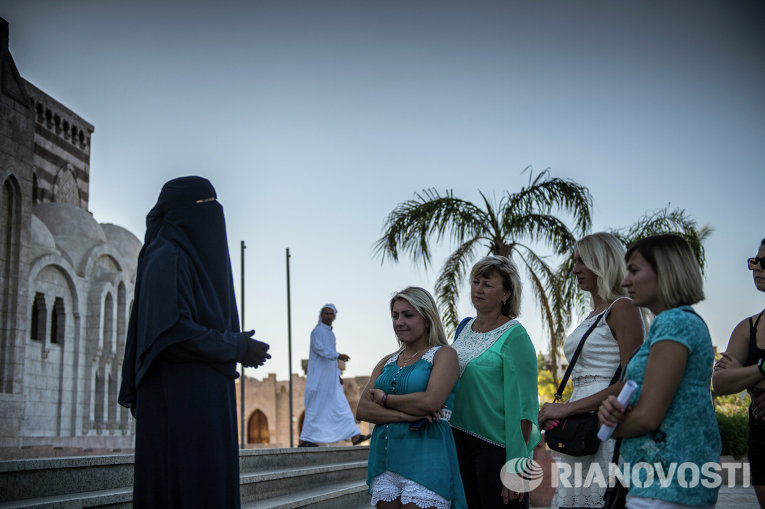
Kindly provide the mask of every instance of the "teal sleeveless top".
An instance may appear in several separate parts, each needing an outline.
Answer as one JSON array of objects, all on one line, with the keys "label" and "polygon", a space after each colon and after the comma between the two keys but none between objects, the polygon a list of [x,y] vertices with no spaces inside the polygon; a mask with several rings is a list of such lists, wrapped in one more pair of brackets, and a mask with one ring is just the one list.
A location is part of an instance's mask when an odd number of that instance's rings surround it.
[{"label": "teal sleeveless top", "polygon": [[[452,431],[447,418],[425,424],[419,431],[410,431],[408,422],[399,422],[375,425],[372,435],[369,453],[367,482],[370,494],[373,479],[387,470],[398,474],[423,486],[452,502],[452,509],[467,509]],[[413,364],[400,368],[395,364],[399,354],[392,355],[375,382],[375,388],[383,390],[388,394],[406,394],[425,391],[429,380],[434,354],[441,347],[433,347]],[[457,388],[456,385],[445,402],[445,413],[450,416]]]}]

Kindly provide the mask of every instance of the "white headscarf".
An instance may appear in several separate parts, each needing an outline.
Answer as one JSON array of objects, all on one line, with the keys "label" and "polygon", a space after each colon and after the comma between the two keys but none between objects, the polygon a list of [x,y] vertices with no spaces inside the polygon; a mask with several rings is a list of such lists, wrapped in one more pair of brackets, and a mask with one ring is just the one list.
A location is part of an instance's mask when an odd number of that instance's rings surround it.
[{"label": "white headscarf", "polygon": [[322,320],[322,315],[323,309],[328,308],[333,310],[335,314],[336,317],[338,313],[338,312],[336,307],[333,304],[329,303],[327,304],[326,304],[320,309],[318,321],[319,324],[323,323]]}]

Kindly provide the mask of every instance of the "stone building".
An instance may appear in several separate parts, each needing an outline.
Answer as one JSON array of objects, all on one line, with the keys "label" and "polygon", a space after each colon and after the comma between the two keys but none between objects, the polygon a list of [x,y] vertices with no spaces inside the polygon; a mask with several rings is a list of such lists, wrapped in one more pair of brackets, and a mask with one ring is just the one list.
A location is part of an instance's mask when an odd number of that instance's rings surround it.
[{"label": "stone building", "polygon": [[[95,127],[65,106],[20,76],[9,50],[9,26],[0,18],[0,257],[0,459],[133,450],[134,424],[129,411],[117,404],[126,332],[133,297],[137,259],[142,243],[135,235],[118,225],[98,223],[88,210],[91,138]],[[270,375],[259,381],[248,377],[245,383],[246,447],[289,447],[289,383]],[[305,378],[293,373],[294,441],[296,445],[302,425]],[[354,410],[368,377],[344,378],[344,390]]]},{"label": "stone building", "polygon": [[[266,378],[259,380],[245,376],[245,424],[244,445],[248,448],[290,447],[289,381],[278,381],[275,374],[268,374]],[[292,373],[293,393],[293,419],[292,426],[293,438],[292,445],[297,446],[304,419],[304,394],[306,377]],[[343,378],[343,390],[351,408],[354,413],[361,393],[369,380],[368,376]],[[240,389],[238,380],[236,389],[238,420],[240,426]],[[368,433],[371,427],[369,423],[359,422],[362,433]],[[308,362],[303,359],[303,367],[304,373]],[[343,369],[345,364],[340,361],[339,366]]]},{"label": "stone building", "polygon": [[124,344],[141,241],[126,229],[110,224],[99,224],[88,210],[91,137],[94,127],[68,108],[20,76],[8,47],[8,23],[0,19],[0,201],[0,458],[59,452],[132,448],[133,430],[129,412],[116,404]]}]

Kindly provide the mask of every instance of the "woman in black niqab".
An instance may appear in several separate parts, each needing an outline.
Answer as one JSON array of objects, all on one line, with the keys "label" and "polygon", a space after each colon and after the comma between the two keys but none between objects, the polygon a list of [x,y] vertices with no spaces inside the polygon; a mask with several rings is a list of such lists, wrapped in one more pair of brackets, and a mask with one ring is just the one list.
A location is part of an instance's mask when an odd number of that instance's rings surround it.
[{"label": "woman in black niqab", "polygon": [[148,214],[144,245],[139,255],[134,300],[127,335],[119,403],[131,409],[136,420],[134,507],[240,507],[236,413],[234,387],[236,361],[248,366],[260,366],[268,356],[268,345],[249,338],[253,332],[240,332],[222,207],[210,182],[200,177],[183,177],[166,182],[155,206]]}]

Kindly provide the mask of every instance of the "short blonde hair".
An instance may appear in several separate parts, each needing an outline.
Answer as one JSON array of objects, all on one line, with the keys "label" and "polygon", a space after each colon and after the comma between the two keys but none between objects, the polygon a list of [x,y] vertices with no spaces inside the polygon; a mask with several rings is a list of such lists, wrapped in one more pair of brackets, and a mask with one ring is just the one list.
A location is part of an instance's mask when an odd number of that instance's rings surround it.
[{"label": "short blonde hair", "polygon": [[517,267],[511,259],[503,256],[492,255],[483,258],[476,263],[471,270],[470,276],[472,280],[478,277],[485,277],[490,276],[494,272],[498,274],[502,280],[504,289],[510,292],[510,296],[502,306],[501,311],[502,314],[511,318],[515,318],[519,315],[521,302],[521,293],[522,289],[520,277]]},{"label": "short blonde hair", "polygon": [[656,273],[659,297],[663,305],[668,309],[686,305],[692,305],[704,299],[703,284],[699,263],[688,243],[681,236],[674,234],[661,234],[641,239],[632,244],[625,254],[625,260],[629,260],[630,256],[636,252],[640,253]]},{"label": "short blonde hair", "polygon": [[613,235],[603,232],[599,232],[584,237],[575,243],[574,248],[578,252],[583,264],[597,276],[597,295],[609,302],[613,301],[627,294],[626,289],[620,285],[626,275],[626,266],[624,260],[626,249],[622,243]]},{"label": "short blonde hair", "polygon": [[394,294],[390,301],[390,306],[391,312],[395,302],[401,300],[408,302],[425,320],[429,325],[428,342],[428,346],[448,345],[445,333],[438,313],[436,304],[430,293],[425,289],[418,287],[408,287]]}]

